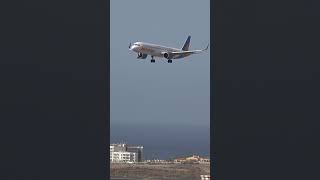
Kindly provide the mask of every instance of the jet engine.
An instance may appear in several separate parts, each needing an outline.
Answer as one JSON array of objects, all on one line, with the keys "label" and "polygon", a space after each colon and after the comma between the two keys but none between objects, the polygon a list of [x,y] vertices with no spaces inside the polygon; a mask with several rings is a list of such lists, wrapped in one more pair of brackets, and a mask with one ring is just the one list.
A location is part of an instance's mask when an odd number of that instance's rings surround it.
[{"label": "jet engine", "polygon": [[139,52],[138,55],[137,59],[138,58],[139,59],[146,59],[147,55],[148,54],[144,54]]},{"label": "jet engine", "polygon": [[164,58],[168,59],[172,59],[173,57],[173,55],[171,53],[165,52],[163,53],[162,53]]}]

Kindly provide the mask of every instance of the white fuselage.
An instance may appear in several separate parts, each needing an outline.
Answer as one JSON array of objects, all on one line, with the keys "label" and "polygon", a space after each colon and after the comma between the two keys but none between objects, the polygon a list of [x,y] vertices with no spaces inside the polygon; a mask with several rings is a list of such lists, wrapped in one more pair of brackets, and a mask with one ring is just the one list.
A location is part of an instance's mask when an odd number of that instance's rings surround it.
[{"label": "white fuselage", "polygon": [[[155,57],[159,57],[163,58],[163,53],[177,52],[181,52],[183,50],[179,49],[170,47],[162,46],[155,44],[148,43],[142,42],[137,42],[133,44],[130,49],[131,50],[138,53],[147,54]],[[186,56],[178,55],[177,55],[172,58],[172,59],[176,59],[181,58]]]}]

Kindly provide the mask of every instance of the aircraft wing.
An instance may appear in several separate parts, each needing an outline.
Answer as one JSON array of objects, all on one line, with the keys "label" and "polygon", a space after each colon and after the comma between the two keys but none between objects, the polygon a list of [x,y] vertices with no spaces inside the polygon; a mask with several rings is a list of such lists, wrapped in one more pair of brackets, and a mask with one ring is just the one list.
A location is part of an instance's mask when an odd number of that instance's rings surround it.
[{"label": "aircraft wing", "polygon": [[201,50],[195,50],[189,51],[185,51],[171,52],[171,54],[176,55],[187,54],[185,55],[189,54],[187,55],[192,54],[200,53],[207,50],[209,46],[209,43],[206,48]]}]

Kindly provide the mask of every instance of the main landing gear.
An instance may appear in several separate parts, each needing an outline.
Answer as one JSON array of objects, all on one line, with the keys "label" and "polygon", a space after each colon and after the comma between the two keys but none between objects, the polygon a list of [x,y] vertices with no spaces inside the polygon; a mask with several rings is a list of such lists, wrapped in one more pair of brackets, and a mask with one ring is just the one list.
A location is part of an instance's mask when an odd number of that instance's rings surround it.
[{"label": "main landing gear", "polygon": [[151,56],[151,63],[155,63],[155,61],[154,56]]},{"label": "main landing gear", "polygon": [[168,63],[172,63],[172,60],[170,59],[169,58]]}]

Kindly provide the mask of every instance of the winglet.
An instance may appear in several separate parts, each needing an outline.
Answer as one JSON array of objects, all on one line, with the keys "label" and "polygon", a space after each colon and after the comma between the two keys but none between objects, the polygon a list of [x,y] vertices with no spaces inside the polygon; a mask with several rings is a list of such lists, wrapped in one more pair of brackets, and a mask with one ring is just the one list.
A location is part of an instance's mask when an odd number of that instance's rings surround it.
[{"label": "winglet", "polygon": [[202,50],[207,50],[209,46],[209,43],[205,49]]}]

